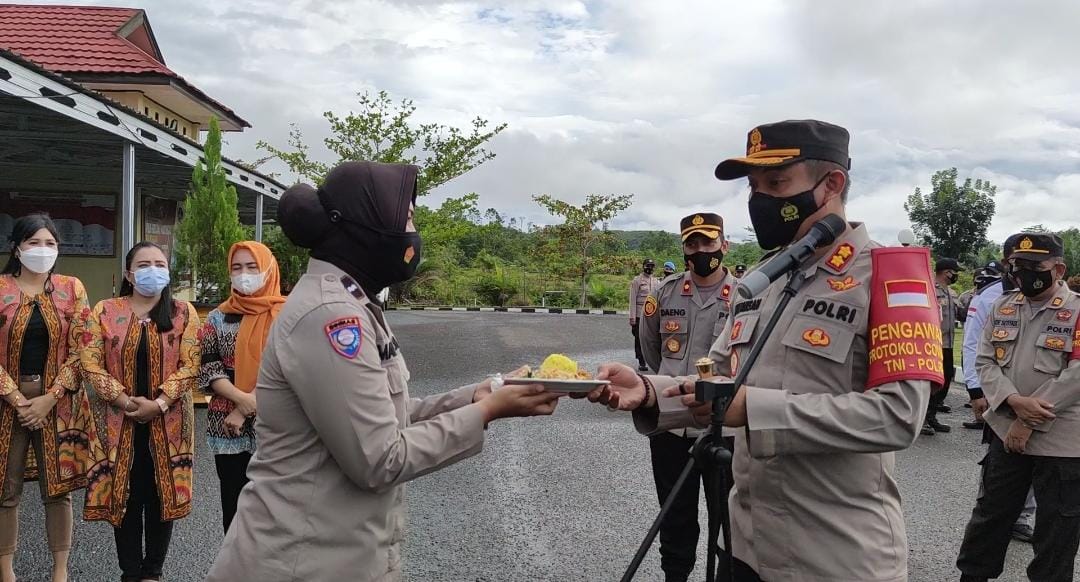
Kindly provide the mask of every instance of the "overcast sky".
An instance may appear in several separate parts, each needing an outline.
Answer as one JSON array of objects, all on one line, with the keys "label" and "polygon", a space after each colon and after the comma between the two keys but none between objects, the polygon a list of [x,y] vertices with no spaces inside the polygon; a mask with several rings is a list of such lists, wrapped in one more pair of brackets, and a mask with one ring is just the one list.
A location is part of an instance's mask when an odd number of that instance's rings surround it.
[{"label": "overcast sky", "polygon": [[[541,192],[578,202],[588,193],[634,193],[635,203],[612,227],[676,231],[679,217],[701,209],[721,212],[732,235],[748,224],[745,182],[721,183],[712,176],[717,160],[744,152],[746,132],[756,124],[794,118],[817,118],[843,125],[852,132],[853,186],[848,218],[866,221],[876,239],[889,243],[907,223],[903,200],[936,170],[956,166],[965,175],[989,179],[998,186],[998,212],[989,231],[994,240],[1036,222],[1055,228],[1077,225],[1080,209],[1080,1],[1030,2],[972,0],[838,1],[524,1],[503,3],[342,0],[143,1],[168,66],[254,124],[250,130],[229,136],[226,156],[251,160],[258,140],[284,145],[291,122],[298,123],[322,157],[323,111],[348,112],[359,90],[380,90],[415,100],[421,120],[463,125],[477,115],[510,127],[489,145],[498,158],[434,192],[428,203],[475,190],[484,206],[540,223],[550,221],[530,197]],[[99,4],[136,4],[113,0]]]}]

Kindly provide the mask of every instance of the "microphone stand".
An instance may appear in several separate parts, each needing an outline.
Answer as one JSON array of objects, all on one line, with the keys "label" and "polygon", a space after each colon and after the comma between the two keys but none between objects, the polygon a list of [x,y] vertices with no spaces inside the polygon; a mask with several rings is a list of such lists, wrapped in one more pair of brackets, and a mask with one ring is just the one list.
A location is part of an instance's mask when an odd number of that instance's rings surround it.
[{"label": "microphone stand", "polygon": [[[661,523],[665,519],[693,469],[698,465],[702,472],[713,471],[717,478],[718,486],[711,491],[706,486],[706,494],[713,496],[714,506],[719,507],[725,549],[724,568],[728,575],[728,582],[734,581],[734,559],[731,546],[730,515],[727,499],[723,498],[722,492],[726,490],[726,471],[730,466],[733,453],[723,446],[722,430],[724,417],[732,400],[742,386],[784,311],[805,283],[804,262],[789,274],[787,282],[768,322],[732,382],[709,378],[698,380],[694,389],[697,402],[711,402],[712,411],[711,424],[708,430],[698,437],[693,447],[693,458],[687,463],[620,581],[631,582],[659,532]],[[718,532],[716,527],[710,522],[709,532],[706,582],[717,582]]]}]

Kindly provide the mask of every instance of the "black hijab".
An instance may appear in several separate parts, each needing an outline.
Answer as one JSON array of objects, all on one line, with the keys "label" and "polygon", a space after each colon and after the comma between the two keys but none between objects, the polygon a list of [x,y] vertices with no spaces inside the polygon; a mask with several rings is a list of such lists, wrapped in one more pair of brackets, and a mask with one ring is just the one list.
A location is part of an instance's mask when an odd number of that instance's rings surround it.
[{"label": "black hijab", "polygon": [[313,257],[333,264],[351,275],[372,301],[383,288],[412,278],[420,261],[421,243],[418,233],[405,233],[410,205],[415,203],[418,168],[412,165],[365,162],[343,162],[328,173],[322,186],[316,190],[304,184],[291,187],[282,197],[278,207],[278,219],[286,235],[296,244],[311,249]]}]

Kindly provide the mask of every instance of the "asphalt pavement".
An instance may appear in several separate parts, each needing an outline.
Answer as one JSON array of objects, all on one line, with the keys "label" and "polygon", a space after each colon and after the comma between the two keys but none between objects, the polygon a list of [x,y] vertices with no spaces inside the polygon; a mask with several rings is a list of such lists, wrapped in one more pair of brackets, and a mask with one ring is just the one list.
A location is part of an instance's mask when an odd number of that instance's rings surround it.
[{"label": "asphalt pavement", "polygon": [[[409,528],[405,555],[407,579],[412,582],[553,582],[618,580],[658,509],[649,462],[647,440],[633,430],[629,417],[583,401],[563,400],[553,417],[496,421],[491,425],[482,454],[408,484]],[[606,360],[633,361],[632,340],[625,316],[549,315],[490,313],[398,312],[388,314],[412,373],[410,389],[415,397],[437,393],[527,364],[537,365],[548,353],[563,352],[592,369]],[[920,438],[913,447],[898,454],[897,467],[908,527],[910,578],[913,582],[943,582],[960,578],[953,564],[975,497],[977,464],[983,452],[978,433],[958,427],[969,415],[963,391],[955,388],[949,400],[955,411],[940,418],[955,427],[951,434]],[[204,578],[222,538],[216,472],[204,441],[203,415],[199,411],[194,513],[177,524],[165,572],[168,581],[196,581]],[[111,526],[81,522],[82,500],[76,495],[76,529],[71,561],[71,581],[119,581]],[[15,560],[20,582],[48,581],[49,563],[38,487],[30,485],[24,494],[19,552]],[[1032,552],[1029,545],[1013,542],[1002,581],[1021,581]],[[663,579],[655,546],[636,580],[655,582]],[[702,559],[693,579],[703,579]],[[701,524],[707,523],[702,500]],[[698,555],[705,555],[702,539]]]}]

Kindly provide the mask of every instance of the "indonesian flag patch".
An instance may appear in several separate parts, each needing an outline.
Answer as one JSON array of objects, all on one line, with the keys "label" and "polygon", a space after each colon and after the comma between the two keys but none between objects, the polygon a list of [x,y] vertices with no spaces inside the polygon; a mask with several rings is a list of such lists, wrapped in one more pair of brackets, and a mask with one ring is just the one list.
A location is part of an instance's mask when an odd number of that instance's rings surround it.
[{"label": "indonesian flag patch", "polygon": [[893,308],[898,307],[919,307],[930,308],[931,304],[930,299],[928,282],[918,280],[894,280],[885,282],[885,287],[888,306]]},{"label": "indonesian flag patch", "polygon": [[361,323],[359,317],[345,317],[336,319],[326,324],[324,329],[331,346],[338,354],[349,359],[354,359],[359,352],[361,345]]}]

